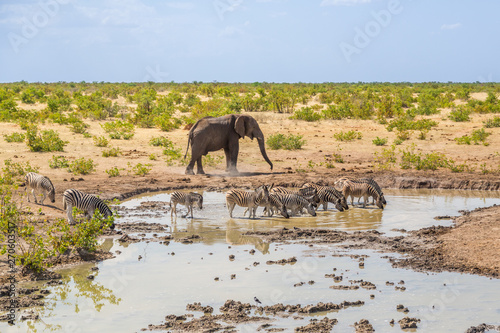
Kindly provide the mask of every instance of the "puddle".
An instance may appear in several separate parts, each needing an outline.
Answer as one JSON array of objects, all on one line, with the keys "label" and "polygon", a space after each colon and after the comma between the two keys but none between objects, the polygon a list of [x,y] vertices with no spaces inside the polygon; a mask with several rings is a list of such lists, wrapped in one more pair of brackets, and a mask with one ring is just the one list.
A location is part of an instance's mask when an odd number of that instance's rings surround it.
[{"label": "puddle", "polygon": [[[317,217],[267,218],[252,220],[242,217],[244,208],[236,207],[233,220],[229,218],[222,193],[204,192],[204,210],[194,210],[194,220],[179,217],[172,223],[169,212],[132,211],[117,222],[143,221],[168,225],[167,231],[177,238],[183,238],[191,234],[198,234],[203,238],[189,245],[173,241],[166,245],[157,242],[122,244],[108,238],[103,245],[113,251],[122,251],[117,257],[94,265],[82,265],[60,271],[64,278],[62,285],[47,287],[52,293],[46,297],[46,306],[37,310],[42,320],[19,322],[13,327],[0,322],[0,332],[40,332],[44,331],[79,332],[97,331],[104,332],[137,332],[151,324],[160,324],[168,314],[187,314],[186,304],[196,302],[212,306],[216,314],[227,299],[253,304],[255,295],[265,306],[278,303],[307,305],[322,302],[364,301],[365,305],[312,315],[300,315],[301,319],[275,317],[270,328],[284,328],[288,331],[308,324],[311,318],[329,317],[339,319],[333,331],[354,332],[353,324],[363,318],[368,319],[377,332],[401,332],[397,320],[407,316],[421,319],[417,332],[464,332],[468,327],[482,323],[499,324],[500,312],[500,280],[456,273],[420,273],[409,270],[393,269],[383,254],[367,250],[345,251],[330,245],[315,245],[311,247],[299,244],[285,245],[264,242],[257,238],[240,235],[246,230],[269,230],[282,227],[335,228],[343,230],[360,230],[375,229],[390,234],[394,228],[412,230],[433,225],[449,225],[450,220],[434,220],[437,215],[458,215],[458,210],[489,206],[499,202],[498,193],[450,191],[392,191],[386,190],[388,205],[385,210],[356,208],[343,212],[319,210]],[[133,199],[123,203],[123,207],[130,209],[138,208],[142,202],[169,202],[169,195],[162,193]],[[377,289],[338,290],[329,287],[335,285],[351,285],[348,280],[362,280],[374,283]],[[298,258],[296,263],[284,265],[267,265],[267,261],[294,257]],[[235,325],[241,332],[254,332],[262,323]],[[344,276],[340,283],[324,276],[331,273]],[[407,314],[395,309],[397,304],[402,304],[411,311]],[[361,268],[359,260],[351,255],[367,255]],[[389,323],[392,318],[397,322],[393,327]],[[395,290],[403,285],[406,291]],[[301,286],[293,287],[299,282],[306,282]],[[94,280],[86,279],[93,273]],[[388,280],[395,285],[385,285]],[[96,265],[99,271],[91,271]],[[404,279],[404,285],[397,283]]]}]

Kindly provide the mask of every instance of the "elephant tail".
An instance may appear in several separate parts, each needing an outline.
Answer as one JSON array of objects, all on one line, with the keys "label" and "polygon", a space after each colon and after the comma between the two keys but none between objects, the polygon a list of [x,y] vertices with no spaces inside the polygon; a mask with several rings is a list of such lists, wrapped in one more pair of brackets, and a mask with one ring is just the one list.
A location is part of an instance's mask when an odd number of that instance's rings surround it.
[{"label": "elephant tail", "polygon": [[186,159],[187,155],[191,140],[192,140],[192,134],[190,130],[188,137],[188,142],[185,154],[184,159]]}]

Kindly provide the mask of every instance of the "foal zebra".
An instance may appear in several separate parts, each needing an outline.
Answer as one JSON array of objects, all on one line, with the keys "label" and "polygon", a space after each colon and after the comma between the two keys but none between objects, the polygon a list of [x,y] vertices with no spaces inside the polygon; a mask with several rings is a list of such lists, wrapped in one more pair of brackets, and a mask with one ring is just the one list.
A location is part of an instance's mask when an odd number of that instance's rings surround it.
[{"label": "foal zebra", "polygon": [[[63,209],[67,211],[68,220],[70,224],[75,224],[72,213],[73,206],[84,211],[85,215],[90,219],[93,215],[96,209],[98,209],[105,219],[106,218],[113,215],[112,211],[110,209],[102,200],[91,194],[88,194],[75,189],[69,189],[64,192],[63,197]],[[114,224],[110,227],[114,229]]]},{"label": "foal zebra", "polygon": [[302,209],[306,209],[309,214],[316,217],[316,214],[313,203],[309,201],[305,198],[300,195],[296,194],[291,194],[275,193],[276,199],[283,204],[287,209],[291,209],[293,215],[297,215],[302,212]]},{"label": "foal zebra", "polygon": [[312,187],[317,190],[320,201],[317,205],[323,205],[323,209],[327,211],[328,204],[329,202],[333,203],[338,210],[341,211],[349,209],[346,199],[342,194],[342,193],[337,190],[333,187],[329,186],[323,186],[312,183],[305,183],[302,188]]},{"label": "foal zebra", "polygon": [[[30,188],[36,204],[38,203],[35,195],[35,190],[40,191],[43,195],[41,202],[42,206],[47,194],[52,203],[56,202],[55,201],[55,189],[52,183],[48,177],[32,172],[30,172],[25,175],[25,194]],[[28,202],[30,202],[29,192],[27,193]]]},{"label": "foal zebra", "polygon": [[232,213],[236,205],[243,207],[248,207],[249,211],[249,218],[256,217],[256,210],[259,205],[267,205],[269,198],[269,193],[267,185],[263,185],[257,188],[256,188],[254,192],[249,192],[242,190],[235,189],[229,190],[226,194],[226,202],[230,217],[233,218]]},{"label": "foal zebra", "polygon": [[354,197],[364,197],[363,207],[366,207],[366,203],[368,202],[368,198],[371,196],[373,197],[377,206],[383,210],[384,206],[382,202],[381,197],[377,191],[374,186],[368,183],[351,181],[352,180],[343,180],[343,184],[342,191],[345,197],[347,198],[351,195],[351,205],[353,205]]},{"label": "foal zebra", "polygon": [[194,203],[197,203],[198,208],[202,210],[203,199],[202,195],[194,192],[186,193],[176,191],[171,194],[169,206],[171,207],[171,218],[174,212],[176,217],[177,215],[176,207],[178,203],[179,204],[186,206],[188,210],[186,217],[190,212],[193,219],[193,207]]}]

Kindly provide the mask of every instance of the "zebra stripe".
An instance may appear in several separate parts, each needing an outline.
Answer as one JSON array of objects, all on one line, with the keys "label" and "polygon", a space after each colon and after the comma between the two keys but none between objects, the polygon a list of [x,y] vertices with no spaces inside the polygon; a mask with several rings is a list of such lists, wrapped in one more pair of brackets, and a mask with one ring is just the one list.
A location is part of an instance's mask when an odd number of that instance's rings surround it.
[{"label": "zebra stripe", "polygon": [[171,194],[170,198],[171,218],[174,212],[176,217],[177,215],[176,207],[178,203],[179,204],[186,206],[188,210],[186,217],[190,212],[193,219],[193,207],[194,203],[197,203],[198,208],[202,210],[203,200],[203,195],[194,192],[186,193],[176,191]]},{"label": "zebra stripe", "polygon": [[297,215],[301,212],[304,207],[307,211],[311,216],[316,216],[316,213],[314,209],[313,203],[307,200],[303,197],[297,194],[289,194],[275,193],[276,198],[283,204],[284,204],[287,209],[291,209],[293,215]]},{"label": "zebra stripe", "polygon": [[356,182],[348,180],[344,180],[343,185],[342,192],[347,199],[351,195],[351,205],[353,205],[354,197],[364,197],[363,207],[365,207],[369,196],[371,196],[376,200],[376,204],[379,208],[383,209],[383,205],[381,199],[381,198],[375,188],[371,185],[367,183]]},{"label": "zebra stripe", "polygon": [[274,214],[274,210],[278,211],[283,217],[288,218],[290,217],[287,211],[287,207],[284,203],[280,201],[280,198],[278,194],[274,193],[270,193],[269,196],[269,203],[267,207],[265,209],[267,210],[268,216],[272,216]]},{"label": "zebra stripe", "polygon": [[329,202],[334,203],[337,209],[341,211],[349,209],[346,199],[342,194],[342,193],[333,187],[329,186],[323,186],[311,183],[304,183],[303,188],[307,187],[311,187],[315,188],[318,192],[318,196],[320,200],[319,205],[323,205],[324,210],[327,210],[328,204]]},{"label": "zebra stripe", "polygon": [[110,209],[102,200],[91,194],[88,194],[75,189],[69,189],[64,192],[63,197],[63,207],[67,212],[68,220],[70,224],[74,224],[75,222],[72,215],[72,210],[73,206],[84,211],[85,215],[90,219],[93,215],[96,209],[98,209],[102,215],[106,218],[113,215],[112,211]]},{"label": "zebra stripe", "polygon": [[[42,206],[47,194],[52,203],[56,202],[55,201],[55,189],[52,183],[48,177],[32,172],[30,172],[25,175],[25,194],[30,188],[36,204],[38,203],[35,195],[35,191],[40,191],[43,195],[41,202]],[[27,193],[28,202],[30,202],[29,192]]]},{"label": "zebra stripe", "polygon": [[259,205],[267,205],[269,198],[269,192],[267,186],[263,185],[263,186],[258,187],[255,191],[251,192],[236,189],[230,190],[226,193],[226,202],[230,217],[232,217],[232,213],[236,205],[243,207],[248,207],[250,211],[250,218],[256,217],[256,210]]}]

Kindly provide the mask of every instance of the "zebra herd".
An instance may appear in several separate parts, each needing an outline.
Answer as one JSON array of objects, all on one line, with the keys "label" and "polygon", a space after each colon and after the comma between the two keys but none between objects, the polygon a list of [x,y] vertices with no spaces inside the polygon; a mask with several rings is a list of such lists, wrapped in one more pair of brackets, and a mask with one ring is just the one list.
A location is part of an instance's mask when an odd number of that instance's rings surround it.
[{"label": "zebra herd", "polygon": [[247,191],[236,189],[229,190],[226,194],[226,203],[230,217],[233,217],[233,211],[235,206],[246,207],[244,216],[248,210],[250,218],[256,218],[256,211],[258,207],[264,207],[264,213],[271,217],[276,211],[282,216],[286,218],[303,213],[304,209],[312,216],[316,216],[316,210],[320,204],[327,211],[328,203],[332,203],[338,211],[343,211],[349,209],[346,199],[351,198],[351,205],[355,204],[353,199],[358,198],[358,204],[361,198],[364,198],[363,207],[365,207],[370,197],[373,199],[373,203],[380,209],[384,209],[384,205],[387,204],[382,190],[375,180],[371,178],[364,178],[356,179],[343,177],[335,180],[335,186],[340,187],[341,191],[331,186],[324,186],[312,183],[306,183],[300,188],[289,189],[284,187],[278,187],[263,185],[258,187],[253,191]]},{"label": "zebra herd", "polygon": [[[93,215],[96,209],[106,218],[113,215],[111,209],[100,199],[94,195],[85,193],[75,189],[67,189],[63,194],[63,209],[66,210],[69,224],[75,224],[75,223],[72,213],[73,212],[72,208],[75,207],[84,211],[85,215],[90,219]],[[53,204],[55,201],[55,189],[52,183],[48,177],[32,172],[25,174],[25,194],[30,188],[36,204],[38,203],[35,194],[36,191],[40,192],[43,196],[41,200],[42,206],[47,194]],[[29,192],[28,195],[27,193],[28,202],[30,202]]]},{"label": "zebra herd", "polygon": [[[373,178],[364,178],[356,179],[343,177],[336,180],[334,184],[340,191],[332,186],[324,186],[312,183],[304,183],[301,188],[291,189],[273,185],[261,185],[253,191],[248,191],[237,189],[231,189],[226,194],[226,203],[229,215],[232,219],[235,206],[245,207],[244,216],[248,210],[250,218],[256,218],[257,207],[264,207],[264,214],[271,216],[277,213],[286,218],[301,214],[305,211],[312,216],[316,216],[317,207],[322,205],[324,210],[327,210],[329,202],[333,204],[337,210],[342,211],[349,209],[346,199],[351,198],[351,205],[355,204],[353,199],[358,198],[358,204],[363,197],[363,208],[367,204],[370,197],[378,208],[383,209],[387,203],[381,188]],[[66,211],[69,224],[75,224],[71,208],[76,207],[84,211],[85,215],[91,219],[96,209],[106,218],[113,215],[109,207],[100,199],[94,195],[85,193],[75,189],[67,189],[63,194],[63,206]],[[49,178],[30,171],[25,177],[25,193],[30,188],[36,204],[35,191],[40,191],[43,196],[41,200],[42,205],[47,195],[53,204],[55,200],[55,189]],[[191,192],[187,193],[176,191],[170,195],[171,217],[177,216],[177,204],[186,206],[189,215],[193,219],[193,207],[195,203],[200,210],[203,206],[203,197],[200,193]],[[28,201],[31,201],[28,192]]]}]

